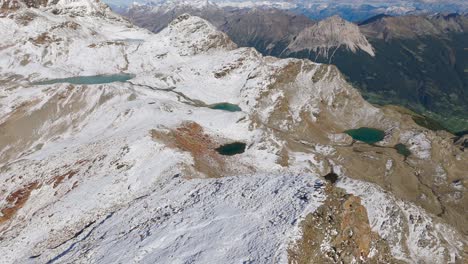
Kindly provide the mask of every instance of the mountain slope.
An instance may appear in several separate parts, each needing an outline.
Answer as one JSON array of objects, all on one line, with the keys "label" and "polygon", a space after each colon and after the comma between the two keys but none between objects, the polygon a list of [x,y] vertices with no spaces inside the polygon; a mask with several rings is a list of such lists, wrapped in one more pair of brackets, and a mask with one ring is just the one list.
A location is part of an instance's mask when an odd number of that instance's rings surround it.
[{"label": "mountain slope", "polygon": [[467,96],[468,80],[465,73],[466,65],[466,52],[463,45],[468,35],[463,25],[468,20],[458,15],[440,15],[431,17],[408,17],[382,18],[370,23],[361,26],[363,32],[367,35],[379,55],[372,61],[362,56],[357,58],[352,56],[354,60],[359,62],[358,66],[345,63],[351,58],[342,58],[337,64],[343,65],[341,69],[349,76],[353,76],[352,81],[362,88],[373,102],[382,103],[402,104],[434,118],[452,131],[461,131],[466,129],[468,122],[466,118],[468,98]]},{"label": "mountain slope", "polygon": [[[377,108],[367,103],[334,66],[319,64],[304,60],[264,57],[252,48],[238,48],[230,39],[205,20],[188,15],[181,15],[157,35],[137,28],[105,9],[89,14],[74,3],[35,9],[21,8],[0,19],[0,27],[7,37],[0,44],[1,89],[0,110],[0,176],[1,183],[0,253],[5,263],[24,262],[75,263],[144,262],[287,262],[299,241],[308,231],[301,223],[326,202],[339,203],[343,199],[362,209],[341,211],[345,224],[360,231],[350,240],[349,229],[340,230],[344,244],[361,241],[358,246],[338,246],[347,260],[370,259],[390,260],[394,258],[407,263],[430,260],[462,263],[466,226],[462,219],[466,206],[466,153],[453,145],[449,135],[434,133],[418,126],[407,113],[391,108]],[[95,84],[72,84],[62,82],[42,85],[39,81],[61,78],[123,73],[135,75],[130,81]],[[376,127],[386,131],[385,140],[374,146],[355,142],[342,131],[363,126]],[[225,143],[245,142],[244,153],[233,156],[220,155],[216,150]],[[405,159],[392,148],[398,141],[408,145],[414,155]],[[238,105],[242,111],[233,112],[211,109],[211,105],[224,102]],[[325,237],[316,242],[326,246],[311,252],[322,255],[331,249],[329,239]],[[339,181],[334,185],[322,176],[335,173]],[[367,220],[359,224],[346,221],[354,216]],[[370,231],[378,244],[369,241]],[[360,198],[348,198],[351,193]]]}]

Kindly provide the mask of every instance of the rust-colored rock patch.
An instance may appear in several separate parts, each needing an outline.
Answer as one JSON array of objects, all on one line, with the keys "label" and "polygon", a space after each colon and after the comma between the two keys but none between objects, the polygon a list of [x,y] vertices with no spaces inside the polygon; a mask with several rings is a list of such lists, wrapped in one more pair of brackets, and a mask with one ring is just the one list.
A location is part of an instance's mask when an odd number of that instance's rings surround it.
[{"label": "rust-colored rock patch", "polygon": [[361,257],[366,258],[370,252],[371,242],[373,235],[370,227],[366,208],[361,203],[361,198],[352,195],[342,204],[342,219],[340,228],[341,232],[333,243],[338,244],[351,244],[353,248],[352,256]]},{"label": "rust-colored rock patch", "polygon": [[347,194],[343,190],[334,187],[328,186],[326,190],[328,194],[327,201],[313,213],[307,216],[302,224],[303,236],[289,251],[289,263],[294,263],[298,264],[307,263],[401,263],[392,257],[388,244],[376,233],[372,232],[369,222],[366,208],[362,205],[359,197]]},{"label": "rust-colored rock patch", "polygon": [[71,170],[65,173],[54,177],[47,183],[52,184],[54,189],[60,185],[65,179],[69,179],[76,175],[77,171]]},{"label": "rust-colored rock patch", "polygon": [[39,35],[35,38],[28,39],[36,45],[40,45],[49,44],[54,42],[58,42],[62,41],[62,39],[54,37],[53,35],[52,37],[46,32]]},{"label": "rust-colored rock patch", "polygon": [[40,186],[38,182],[34,182],[27,185],[22,188],[17,190],[10,194],[6,198],[6,202],[9,204],[5,208],[1,209],[2,216],[0,216],[0,224],[1,224],[11,219],[25,204],[29,198],[32,191],[36,189]]},{"label": "rust-colored rock patch", "polygon": [[167,132],[155,130],[151,130],[150,133],[153,140],[163,142],[170,147],[179,149],[191,153],[195,164],[195,169],[209,177],[218,178],[216,177],[221,177],[227,173],[227,169],[225,159],[214,150],[217,146],[216,142],[209,135],[205,134],[202,127],[198,124],[194,122],[188,122],[173,130]]}]

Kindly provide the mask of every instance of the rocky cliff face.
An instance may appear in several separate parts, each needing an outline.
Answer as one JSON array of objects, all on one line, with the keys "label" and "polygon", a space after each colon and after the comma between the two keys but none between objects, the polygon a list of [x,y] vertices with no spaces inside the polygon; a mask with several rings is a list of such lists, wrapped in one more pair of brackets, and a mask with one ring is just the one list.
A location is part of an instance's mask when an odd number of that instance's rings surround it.
[{"label": "rocky cliff face", "polygon": [[354,53],[358,50],[361,50],[367,53],[371,56],[375,56],[373,48],[364,35],[360,31],[358,26],[343,19],[337,16],[334,16],[321,21],[317,24],[301,31],[289,45],[288,45],[286,53],[291,52],[298,52],[306,50],[310,50],[319,56],[327,58],[333,57],[335,51],[341,47],[342,47]]},{"label": "rocky cliff face", "polygon": [[[0,237],[0,253],[5,263],[26,262],[73,263],[88,262],[198,262],[207,263],[252,262],[285,262],[299,258],[307,260],[395,260],[411,263],[426,261],[463,263],[466,226],[464,219],[466,209],[467,153],[454,145],[450,135],[432,132],[415,124],[410,113],[394,108],[377,108],[367,103],[335,67],[305,60],[265,57],[251,48],[238,48],[227,36],[205,20],[188,15],[180,16],[157,35],[137,27],[109,12],[77,16],[75,12],[56,12],[52,8],[18,9],[0,20],[0,27],[6,37],[0,40],[0,176]],[[354,141],[342,131],[365,126],[383,129],[385,140],[373,146]],[[134,78],[126,82],[89,83],[90,75],[133,74]],[[234,156],[220,155],[217,148],[234,141],[246,144],[243,152]],[[78,76],[87,78],[87,84],[73,84],[63,80],[55,84],[44,84],[39,81]],[[241,110],[235,112],[213,109],[213,105],[226,102],[237,105]],[[413,154],[406,159],[393,148],[396,143],[405,144]],[[325,230],[314,229],[309,223],[319,223]],[[324,239],[312,240],[310,234],[319,234]],[[340,216],[330,222],[326,218],[331,214]],[[331,173],[337,176],[334,181],[325,176]],[[308,258],[314,254],[324,254],[319,258]]]},{"label": "rocky cliff face", "polygon": [[[305,17],[305,16],[281,10],[273,9],[246,9],[242,10],[224,11],[227,16],[226,22],[217,27],[230,36],[239,46],[248,47],[254,47],[263,53],[269,54],[275,51],[279,52],[283,51],[286,45],[300,32],[305,28],[316,23]],[[206,19],[211,20],[208,16]]]}]

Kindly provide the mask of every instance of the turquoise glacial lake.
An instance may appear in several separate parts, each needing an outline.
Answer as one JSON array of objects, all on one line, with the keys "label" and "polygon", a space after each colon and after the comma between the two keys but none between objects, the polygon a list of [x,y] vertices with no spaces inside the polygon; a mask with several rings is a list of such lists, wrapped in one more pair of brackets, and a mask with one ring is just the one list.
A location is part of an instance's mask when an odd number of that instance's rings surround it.
[{"label": "turquoise glacial lake", "polygon": [[117,82],[124,82],[134,78],[136,76],[132,74],[123,73],[121,74],[102,75],[88,76],[81,76],[71,77],[67,78],[53,79],[42,81],[31,83],[37,85],[48,85],[60,83],[67,83],[80,85],[103,84]]},{"label": "turquoise glacial lake", "polygon": [[232,112],[236,112],[241,111],[243,110],[237,105],[228,103],[217,103],[219,104],[215,104],[208,106],[208,107],[212,109],[221,110]]}]

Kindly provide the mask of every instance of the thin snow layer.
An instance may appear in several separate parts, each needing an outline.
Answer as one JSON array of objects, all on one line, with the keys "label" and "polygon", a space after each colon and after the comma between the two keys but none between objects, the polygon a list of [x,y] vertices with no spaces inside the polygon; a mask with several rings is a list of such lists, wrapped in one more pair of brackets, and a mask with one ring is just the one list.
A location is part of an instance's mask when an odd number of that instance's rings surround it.
[{"label": "thin snow layer", "polygon": [[[458,252],[463,252],[464,245],[467,243],[466,238],[459,236],[453,228],[445,224],[439,222],[433,218],[421,208],[413,204],[399,200],[375,185],[347,178],[343,178],[338,182],[338,186],[355,195],[361,197],[363,205],[366,207],[372,230],[376,232],[389,243],[392,254],[395,258],[403,260],[412,263],[445,263],[446,258],[444,257],[449,256],[450,263],[455,263],[456,258],[462,259]],[[447,246],[440,246],[443,244]]]},{"label": "thin snow layer", "polygon": [[[72,105],[76,93],[85,96],[87,104],[76,111],[87,109],[71,129],[62,134],[48,138],[46,133],[37,141],[45,145],[41,149],[10,165],[2,175],[5,180],[4,189],[8,194],[32,181],[40,181],[44,185],[39,189],[33,190],[27,204],[15,217],[13,224],[5,234],[0,253],[5,263],[20,262],[88,262],[113,263],[117,261],[154,263],[183,262],[195,260],[205,263],[233,262],[242,258],[260,261],[286,259],[286,247],[297,238],[300,219],[320,206],[324,196],[321,189],[316,187],[317,177],[309,174],[295,174],[291,171],[281,174],[266,148],[261,149],[255,142],[238,161],[246,164],[258,164],[257,169],[272,172],[219,179],[186,179],[181,177],[184,166],[194,166],[191,155],[150,139],[149,130],[153,128],[168,129],[178,126],[183,120],[199,122],[207,134],[263,142],[261,133],[247,131],[245,124],[234,122],[244,113],[233,113],[189,106],[178,102],[175,96],[163,91],[153,91],[138,87],[134,90],[127,84],[110,84],[101,86],[75,87],[68,98],[62,94],[69,89],[68,85],[55,85],[54,92]],[[45,123],[37,129],[51,129],[70,119],[77,118],[78,112],[70,115],[58,116],[54,123]],[[16,88],[16,94],[27,93],[28,88]],[[61,182],[54,176],[71,175]],[[35,98],[46,101],[51,97]],[[128,100],[133,95],[138,99]]]},{"label": "thin snow layer", "polygon": [[411,153],[418,157],[420,159],[422,159],[427,160],[431,158],[431,154],[432,148],[431,142],[428,138],[426,134],[424,134],[428,132],[412,131],[404,131],[400,136],[401,141],[406,144],[410,146],[409,149]]},{"label": "thin snow layer", "polygon": [[[0,77],[17,80],[10,89],[0,89],[0,121],[16,132],[6,135],[13,138],[1,151],[0,161],[8,153],[7,165],[1,168],[2,194],[11,194],[36,181],[36,189],[31,190],[29,198],[10,219],[0,241],[0,255],[4,263],[26,262],[103,263],[123,262],[178,263],[287,262],[286,248],[300,236],[300,219],[320,206],[324,196],[316,175],[326,173],[326,165],[320,156],[335,151],[328,146],[317,146],[315,155],[302,152],[289,153],[289,167],[282,167],[277,161],[284,140],[263,127],[255,125],[255,121],[268,121],[274,107],[286,101],[293,119],[287,126],[298,124],[306,117],[300,112],[322,113],[338,124],[355,127],[368,120],[384,120],[383,112],[366,103],[352,87],[348,86],[335,68],[299,60],[281,60],[262,56],[252,49],[235,49],[231,41],[207,22],[195,17],[182,16],[157,35],[137,28],[103,10],[104,16],[89,16],[78,8],[73,16],[51,14],[43,10],[22,10],[22,15],[30,14],[33,20],[24,25],[11,18],[0,18],[0,31],[6,33],[0,44]],[[151,131],[175,131],[188,122],[196,122],[203,130],[203,134],[218,144],[240,140],[248,145],[244,154],[233,157],[222,157],[227,165],[236,167],[227,179],[187,179],[203,176],[196,174],[194,153],[180,149],[172,143],[152,138]],[[121,72],[137,74],[130,82],[99,85],[76,85],[60,84],[36,87],[28,82],[42,79],[117,73]],[[381,203],[398,202],[383,195],[381,190],[373,187],[371,194],[362,182],[349,187],[349,191],[367,196],[386,197]],[[243,111],[234,113],[207,108],[206,105],[221,102],[239,104]],[[371,221],[392,215],[384,208],[369,202]],[[390,239],[402,230],[389,228],[379,233]],[[390,244],[395,253],[404,251],[397,242]],[[427,259],[418,248],[414,248],[416,259]],[[2,197],[1,208],[10,201]]]},{"label": "thin snow layer", "polygon": [[87,228],[75,239],[56,248],[42,253],[38,261],[56,260],[60,263],[87,263],[94,261],[105,263],[233,263],[241,262],[270,263],[286,260],[286,253],[291,237],[291,230],[300,223],[300,216],[317,208],[324,199],[323,189],[313,187],[317,177],[309,175],[247,175],[247,176],[205,180],[199,179],[187,180],[174,177],[165,179],[159,183],[150,195],[138,198],[119,210],[109,212]]},{"label": "thin snow layer", "polygon": [[89,15],[93,14],[97,14],[110,11],[108,6],[101,1],[85,0],[59,0],[55,1],[49,1],[48,5],[62,10],[62,12],[75,13],[85,13]]}]

